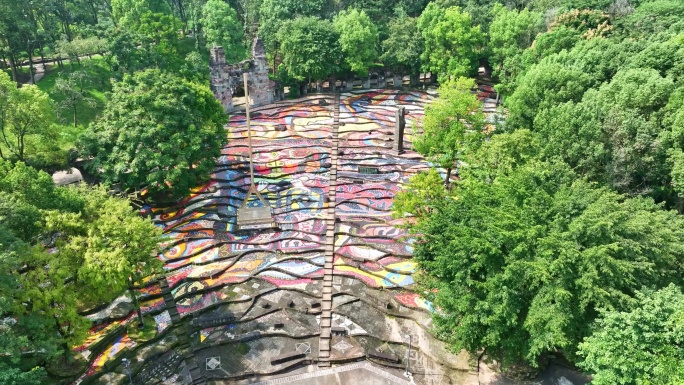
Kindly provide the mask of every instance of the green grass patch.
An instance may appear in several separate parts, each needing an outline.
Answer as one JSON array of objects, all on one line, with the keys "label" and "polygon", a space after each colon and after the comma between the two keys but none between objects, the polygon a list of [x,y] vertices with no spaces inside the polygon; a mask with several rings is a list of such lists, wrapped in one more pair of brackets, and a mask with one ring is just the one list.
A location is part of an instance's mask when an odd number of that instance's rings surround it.
[{"label": "green grass patch", "polygon": [[136,317],[134,321],[130,322],[127,328],[127,333],[131,339],[137,342],[143,342],[148,341],[152,339],[156,336],[157,332],[156,325],[154,318],[150,316],[143,316],[144,323],[144,327],[141,329],[138,328],[138,318]]},{"label": "green grass patch", "polygon": [[249,345],[243,342],[242,342],[238,344],[236,349],[238,354],[245,356],[250,350],[251,349]]},{"label": "green grass patch", "polygon": [[[81,102],[77,108],[77,125],[85,127],[91,122],[96,119],[103,109],[106,101],[106,93],[111,91],[111,84],[110,80],[112,73],[102,57],[95,57],[91,59],[82,59],[80,67],[78,64],[71,65],[66,63],[62,68],[52,68],[37,84],[38,88],[48,93],[57,105],[64,99],[64,96],[54,90],[55,85],[57,80],[60,76],[64,76],[73,71],[84,70],[89,74],[90,82],[86,88],[88,96],[96,102],[92,106]],[[60,118],[60,124],[73,126],[73,111],[58,110],[58,114]]]}]

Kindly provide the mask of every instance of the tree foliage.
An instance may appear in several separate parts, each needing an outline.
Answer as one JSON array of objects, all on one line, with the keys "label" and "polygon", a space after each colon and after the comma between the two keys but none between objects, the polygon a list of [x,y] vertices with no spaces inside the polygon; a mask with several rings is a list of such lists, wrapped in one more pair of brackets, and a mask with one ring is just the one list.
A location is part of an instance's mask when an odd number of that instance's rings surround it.
[{"label": "tree foliage", "polygon": [[0,314],[3,320],[0,326],[0,339],[3,343],[3,356],[7,353],[12,354],[10,361],[0,359],[0,376],[13,375],[26,381],[33,381],[44,373],[40,370],[24,372],[20,365],[27,354],[39,357],[39,362],[62,356],[70,357],[72,346],[82,343],[92,323],[79,313],[97,304],[105,303],[122,293],[129,284],[128,278],[150,274],[160,266],[156,254],[161,233],[151,221],[141,218],[131,207],[126,199],[110,196],[103,187],[56,187],[48,174],[36,170],[20,162],[13,164],[0,160],[0,268]]},{"label": "tree foliage", "polygon": [[207,45],[209,49],[215,46],[222,46],[226,55],[226,62],[235,63],[244,59],[246,52],[243,42],[243,31],[235,10],[222,0],[208,0],[202,8],[202,17],[201,21],[204,33],[206,37]]},{"label": "tree foliage", "polygon": [[[280,38],[284,26],[299,17],[323,17],[327,1],[323,0],[299,1],[301,0],[263,0],[260,9],[259,37],[262,38],[267,49],[271,51],[277,51],[282,43]],[[303,19],[312,22],[314,19]]]},{"label": "tree foliage", "polygon": [[503,82],[501,91],[506,92],[511,88],[510,81],[516,77],[521,69],[521,62],[524,51],[531,46],[536,36],[542,29],[542,14],[535,12],[530,12],[527,8],[521,11],[508,9],[498,3],[492,10],[494,18],[489,27],[489,41],[488,45],[490,53],[489,60],[491,65],[495,70],[495,74]]},{"label": "tree foliage", "polygon": [[620,384],[676,384],[684,382],[684,319],[684,296],[680,288],[672,284],[658,291],[647,290],[636,294],[636,305],[627,310],[621,311],[604,309],[595,323],[595,331],[580,344],[579,355],[583,358],[579,365],[593,374],[592,383],[597,385]]},{"label": "tree foliage", "polygon": [[302,17],[286,23],[279,32],[278,38],[282,45],[283,59],[283,65],[290,76],[300,80],[309,79],[318,80],[340,71],[342,63],[342,57],[338,34],[330,21],[312,17]]},{"label": "tree foliage", "polygon": [[448,191],[444,186],[442,178],[439,174],[436,169],[432,168],[427,171],[419,173],[411,177],[408,184],[395,196],[392,206],[392,214],[395,219],[402,218],[408,215],[416,217],[419,220],[426,218],[430,213],[434,205],[447,197]]},{"label": "tree foliage", "polygon": [[478,57],[484,38],[479,26],[473,26],[471,16],[457,7],[442,8],[433,1],[425,9],[418,20],[418,27],[424,40],[425,48],[421,56],[424,70],[433,72],[446,79],[451,77],[468,76],[476,73],[479,64]]},{"label": "tree foliage", "polygon": [[333,21],[333,25],[339,35],[339,45],[345,58],[345,62],[353,72],[360,74],[366,74],[369,68],[375,61],[378,57],[377,49],[378,41],[378,30],[366,13],[352,8],[346,11],[342,11],[336,15]]},{"label": "tree foliage", "polygon": [[559,350],[572,359],[580,341],[591,334],[590,326],[600,308],[624,310],[634,303],[633,294],[644,285],[664,286],[671,282],[680,283],[684,249],[681,245],[684,234],[683,219],[674,212],[666,211],[648,199],[629,199],[581,180],[564,165],[532,161],[490,181],[471,178],[456,185],[455,200],[446,200],[434,208],[434,214],[417,226],[423,240],[417,244],[415,256],[425,277],[424,284],[437,290],[432,299],[440,311],[434,318],[440,336],[451,342],[455,348],[474,352],[484,347],[488,354],[508,364],[524,360],[533,365],[541,354]]},{"label": "tree foliage", "polygon": [[388,38],[382,42],[382,53],[381,60],[384,65],[388,66],[401,73],[417,73],[420,68],[420,57],[423,51],[423,41],[417,26],[417,18],[413,18],[402,12],[398,14],[396,18],[389,22],[388,29]]},{"label": "tree foliage", "polygon": [[171,15],[172,11],[167,1],[151,0],[111,0],[112,16],[119,25],[125,28],[129,28],[135,30],[144,25],[142,18],[145,13],[159,13],[167,15]]},{"label": "tree foliage", "polygon": [[76,127],[78,123],[78,117],[77,113],[80,105],[84,104],[92,106],[96,104],[96,100],[90,97],[87,87],[92,80],[87,72],[83,70],[78,70],[67,74],[57,79],[53,92],[60,94],[62,100],[58,105],[59,109],[70,114],[73,119],[73,126]]},{"label": "tree foliage", "polygon": [[445,184],[449,185],[451,170],[456,166],[456,162],[463,156],[466,149],[470,147],[470,143],[479,141],[484,122],[481,108],[481,104],[471,92],[475,85],[474,81],[466,78],[460,78],[443,83],[439,89],[440,98],[426,107],[425,114],[422,124],[423,133],[416,137],[413,144],[416,151],[422,154],[438,166],[447,169]]},{"label": "tree foliage", "polygon": [[83,152],[93,157],[88,167],[101,175],[104,180],[110,183],[120,183],[124,190],[147,190],[154,196],[162,192],[170,197],[179,197],[188,193],[190,189],[207,178],[213,169],[214,158],[220,155],[220,149],[226,144],[226,135],[222,126],[226,118],[221,106],[207,87],[158,70],[151,69],[124,77],[123,81],[115,84],[111,97],[101,118],[89,127],[82,141]]},{"label": "tree foliage", "polygon": [[48,156],[60,156],[59,150],[53,147],[49,147],[49,143],[54,143],[54,139],[57,134],[52,123],[54,119],[54,111],[51,99],[46,93],[40,90],[34,85],[26,85],[18,89],[15,83],[10,80],[6,73],[2,72],[0,76],[0,121],[0,158],[7,160],[12,159],[22,161],[27,161],[39,155],[47,147]]}]

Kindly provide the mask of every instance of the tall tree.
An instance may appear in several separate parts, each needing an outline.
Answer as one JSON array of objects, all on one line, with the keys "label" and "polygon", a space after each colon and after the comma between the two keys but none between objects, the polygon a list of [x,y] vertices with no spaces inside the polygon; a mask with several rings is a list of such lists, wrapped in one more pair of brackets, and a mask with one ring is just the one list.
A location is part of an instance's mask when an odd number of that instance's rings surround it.
[{"label": "tall tree", "polygon": [[289,23],[298,17],[323,17],[327,4],[327,0],[312,0],[308,1],[292,0],[263,0],[259,12],[259,28],[258,35],[263,40],[267,50],[272,54],[277,55],[281,43],[279,37],[285,24]]},{"label": "tall tree", "polygon": [[283,65],[288,73],[293,77],[299,80],[321,80],[339,71],[341,66],[342,58],[341,50],[339,46],[339,36],[330,21],[325,20],[314,17],[305,17],[293,20],[285,24],[278,34],[278,38],[282,45]]},{"label": "tall tree", "polygon": [[383,64],[391,68],[396,72],[400,74],[416,74],[420,69],[420,56],[423,51],[423,41],[417,27],[417,19],[410,17],[404,12],[400,12],[388,25],[389,34],[387,39],[382,42],[382,53],[381,60]]},{"label": "tall tree", "polygon": [[[550,158],[559,156],[578,171],[595,181],[608,185],[620,192],[631,195],[649,195],[658,201],[668,201],[674,203],[674,194],[669,188],[669,167],[665,157],[669,146],[675,143],[670,141],[670,129],[661,125],[662,114],[661,110],[667,104],[674,86],[671,79],[661,77],[656,70],[643,68],[619,71],[610,83],[605,83],[597,90],[588,90],[580,103],[565,103],[543,109],[536,118],[534,128],[546,138],[543,155]],[[560,78],[558,71],[555,75]]]},{"label": "tall tree", "polygon": [[124,190],[147,190],[153,195],[164,193],[171,197],[180,197],[188,193],[189,189],[206,179],[213,169],[215,157],[220,156],[220,149],[226,144],[226,135],[222,125],[226,120],[223,109],[207,86],[198,84],[156,69],[150,69],[131,75],[126,75],[122,82],[115,83],[111,97],[101,117],[89,127],[82,140],[82,152],[93,158],[87,167],[98,174],[108,183],[120,183]]},{"label": "tall tree", "polygon": [[422,220],[428,218],[434,205],[446,198],[449,190],[445,189],[443,181],[436,169],[432,168],[426,172],[422,172],[415,175],[410,179],[408,184],[396,195],[392,205],[392,214],[395,219],[403,218],[409,216]]},{"label": "tall tree", "polygon": [[147,59],[158,68],[169,70],[177,71],[183,59],[180,53],[180,37],[179,32],[182,24],[181,21],[172,15],[161,13],[146,12],[141,17],[141,23],[139,27],[136,31],[141,38],[142,48],[149,58]]},{"label": "tall tree", "polygon": [[499,79],[503,82],[503,92],[509,91],[512,87],[509,83],[516,78],[521,70],[521,61],[524,50],[530,47],[536,36],[543,28],[543,19],[541,14],[524,9],[524,11],[510,10],[497,3],[492,10],[494,18],[489,28],[489,35],[488,49],[490,53],[489,61]]},{"label": "tall tree", "polygon": [[464,154],[465,150],[474,142],[479,141],[484,122],[481,105],[477,98],[470,92],[475,86],[473,79],[460,78],[442,83],[438,90],[440,98],[426,107],[422,128],[423,132],[413,141],[414,149],[425,156],[437,165],[446,169],[445,185],[449,187],[451,173],[457,162]]},{"label": "tall tree", "polygon": [[14,159],[25,161],[31,156],[36,154],[36,149],[34,145],[41,141],[54,142],[54,138],[57,133],[53,124],[54,118],[54,112],[51,100],[47,94],[39,89],[34,85],[26,85],[21,88],[17,89],[15,85],[3,71],[0,75],[0,88],[7,93],[0,97],[0,140],[6,151],[0,150],[0,157],[5,160]]},{"label": "tall tree", "polygon": [[619,384],[676,384],[684,382],[684,297],[680,288],[671,285],[658,291],[647,290],[636,294],[636,303],[628,310],[623,311],[603,309],[595,325],[595,331],[580,344],[579,355],[583,358],[579,365],[592,374],[592,384],[600,385]]},{"label": "tall tree", "polygon": [[358,74],[367,74],[369,68],[378,58],[377,48],[378,42],[378,30],[365,12],[351,8],[346,11],[342,11],[336,15],[333,21],[333,25],[339,35],[339,45],[342,50],[346,63],[352,71]]},{"label": "tall tree", "polygon": [[164,0],[111,0],[112,16],[115,21],[119,26],[135,30],[142,25],[142,16],[146,13],[161,13],[167,15],[172,15],[172,10],[168,2]]},{"label": "tall tree", "polygon": [[84,207],[79,213],[73,213],[54,210],[47,212],[45,219],[47,232],[59,234],[56,243],[60,260],[78,261],[73,275],[82,283],[89,287],[88,299],[103,302],[112,299],[126,289],[131,289],[132,282],[151,275],[161,269],[160,261],[156,258],[161,232],[151,221],[142,218],[134,211],[127,200],[110,196],[103,187],[91,188],[82,186],[78,188],[77,193],[84,198]]},{"label": "tall tree", "polygon": [[466,12],[462,12],[459,7],[442,8],[436,2],[432,2],[425,8],[418,21],[418,27],[423,37],[425,44],[425,49],[421,57],[424,70],[432,72],[445,79],[452,77],[466,76],[476,74],[478,67],[481,48],[484,42],[484,37],[479,26],[473,26],[471,16]]},{"label": "tall tree", "polygon": [[423,235],[416,246],[415,257],[423,273],[423,285],[434,290],[431,300],[441,311],[433,315],[437,332],[456,348],[476,352],[484,348],[488,355],[507,365],[524,361],[535,366],[539,356],[548,352],[561,352],[573,361],[579,342],[591,334],[592,324],[601,308],[624,310],[634,303],[634,293],[644,286],[662,287],[672,282],[682,284],[681,270],[684,259],[684,218],[671,211],[666,211],[648,199],[630,199],[577,178],[564,164],[532,161],[494,179],[467,178],[458,183],[454,192],[456,199],[445,200],[434,207],[428,220],[420,222],[416,232]]},{"label": "tall tree", "polygon": [[570,101],[580,101],[590,85],[590,79],[588,75],[580,71],[548,60],[533,66],[520,78],[518,86],[515,91],[507,100],[506,104],[509,109],[509,115],[506,121],[506,129],[515,129],[522,128],[531,129],[538,113],[546,108],[550,108],[558,104]]},{"label": "tall tree", "polygon": [[90,97],[88,86],[92,80],[87,71],[81,70],[69,72],[64,75],[60,74],[60,77],[56,80],[53,92],[60,95],[61,100],[58,104],[60,110],[69,112],[73,119],[73,126],[77,128],[78,120],[78,107],[84,104],[86,105],[93,106],[96,104],[96,100]]},{"label": "tall tree", "polygon": [[[0,160],[0,228],[4,231],[0,236],[0,253],[13,252],[14,260],[0,260],[0,264],[8,264],[3,274],[10,273],[10,279],[15,281],[8,286],[20,288],[9,298],[12,302],[11,313],[17,320],[16,329],[36,336],[28,341],[31,348],[49,357],[54,355],[55,347],[59,345],[62,356],[69,358],[72,346],[81,343],[91,323],[78,313],[95,305],[109,301],[129,287],[131,278],[147,276],[161,264],[156,257],[157,245],[160,240],[160,230],[151,222],[139,216],[125,199],[110,196],[104,188],[76,187],[56,187],[50,176],[18,162],[13,165]],[[30,223],[22,219],[23,214],[29,214]],[[5,280],[0,274],[0,292]]]},{"label": "tall tree", "polygon": [[235,10],[222,0],[208,0],[202,9],[202,16],[201,23],[206,40],[207,48],[211,48],[214,46],[222,46],[226,55],[226,61],[230,63],[236,63],[244,59],[246,54],[246,50],[243,41],[243,31]]}]

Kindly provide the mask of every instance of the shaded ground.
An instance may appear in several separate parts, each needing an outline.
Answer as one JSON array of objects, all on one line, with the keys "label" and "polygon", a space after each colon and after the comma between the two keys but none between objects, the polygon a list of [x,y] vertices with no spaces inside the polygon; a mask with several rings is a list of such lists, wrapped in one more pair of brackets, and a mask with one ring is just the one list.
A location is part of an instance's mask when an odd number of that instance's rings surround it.
[{"label": "shaded ground", "polygon": [[555,364],[550,364],[536,379],[529,381],[516,381],[502,376],[494,372],[486,365],[480,364],[479,383],[482,385],[518,385],[523,384],[546,385],[582,385],[590,383],[590,379],[577,371]]}]

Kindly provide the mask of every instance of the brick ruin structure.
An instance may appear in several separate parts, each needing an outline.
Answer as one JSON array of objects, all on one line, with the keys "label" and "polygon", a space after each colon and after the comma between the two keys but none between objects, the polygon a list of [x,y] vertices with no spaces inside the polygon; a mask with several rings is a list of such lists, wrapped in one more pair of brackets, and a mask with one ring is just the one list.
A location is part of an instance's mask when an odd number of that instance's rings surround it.
[{"label": "brick ruin structure", "polygon": [[215,96],[222,104],[226,112],[231,112],[235,110],[233,96],[236,90],[243,87],[243,73],[249,73],[248,87],[250,106],[260,106],[269,104],[281,99],[276,82],[269,79],[265,48],[262,41],[258,37],[253,40],[251,59],[235,64],[227,64],[223,46],[212,47],[210,54],[210,84]]}]

